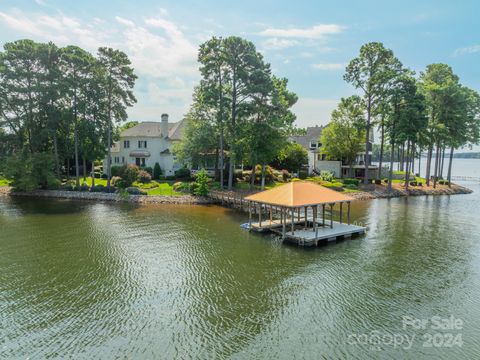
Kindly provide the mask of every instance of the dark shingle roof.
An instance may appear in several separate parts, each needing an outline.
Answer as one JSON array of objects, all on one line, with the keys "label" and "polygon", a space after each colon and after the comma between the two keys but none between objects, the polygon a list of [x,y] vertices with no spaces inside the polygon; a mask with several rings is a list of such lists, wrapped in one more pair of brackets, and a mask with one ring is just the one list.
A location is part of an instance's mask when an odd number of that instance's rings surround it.
[{"label": "dark shingle roof", "polygon": [[307,127],[306,135],[296,136],[290,136],[289,139],[291,141],[297,143],[301,145],[306,149],[310,149],[310,142],[313,141],[319,141],[320,137],[323,127],[321,126],[316,126],[314,127]]}]

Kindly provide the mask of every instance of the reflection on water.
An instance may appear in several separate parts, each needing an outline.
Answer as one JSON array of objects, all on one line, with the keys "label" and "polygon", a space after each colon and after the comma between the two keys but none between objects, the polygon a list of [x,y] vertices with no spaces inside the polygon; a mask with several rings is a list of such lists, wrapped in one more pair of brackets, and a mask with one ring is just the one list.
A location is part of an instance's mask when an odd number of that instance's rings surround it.
[{"label": "reflection on water", "polygon": [[[142,206],[63,201],[1,198],[0,203],[0,358],[186,358],[259,358],[322,358],[420,357],[430,355],[439,358],[478,358],[480,354],[479,333],[480,313],[480,235],[479,185],[473,185],[475,194],[446,197],[425,197],[357,202],[351,211],[353,219],[367,224],[370,229],[367,236],[318,249],[308,250],[283,245],[274,237],[251,234],[240,229],[239,224],[245,221],[244,215],[217,206]],[[424,330],[409,330],[419,338],[408,353],[387,345],[374,346],[349,344],[349,335],[378,331],[384,334],[404,333],[401,321],[405,314],[420,318],[453,315],[464,320],[463,336],[464,346],[447,349],[422,348]]]}]

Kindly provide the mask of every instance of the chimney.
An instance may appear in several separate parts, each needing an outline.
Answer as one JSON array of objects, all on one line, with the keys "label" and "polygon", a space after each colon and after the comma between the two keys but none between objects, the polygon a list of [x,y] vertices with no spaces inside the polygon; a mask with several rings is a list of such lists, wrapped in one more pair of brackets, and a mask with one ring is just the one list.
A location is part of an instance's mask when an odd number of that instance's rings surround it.
[{"label": "chimney", "polygon": [[164,138],[168,137],[169,133],[168,128],[168,114],[162,114],[161,117],[161,133]]}]

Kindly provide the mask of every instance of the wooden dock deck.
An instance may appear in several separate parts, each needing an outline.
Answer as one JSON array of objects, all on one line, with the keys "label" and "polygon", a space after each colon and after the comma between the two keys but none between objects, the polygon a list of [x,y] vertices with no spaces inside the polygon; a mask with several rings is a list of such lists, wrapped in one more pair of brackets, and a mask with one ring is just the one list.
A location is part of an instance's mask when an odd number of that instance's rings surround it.
[{"label": "wooden dock deck", "polygon": [[[367,228],[362,226],[354,225],[333,221],[333,225],[329,222],[323,226],[322,222],[318,221],[316,228],[312,227],[312,217],[308,221],[307,227],[304,226],[305,220],[295,221],[295,227],[294,231],[285,231],[284,240],[293,243],[304,246],[316,246],[322,243],[349,238],[366,233]],[[261,225],[257,222],[251,224],[251,230],[257,232],[272,232],[282,236],[282,227],[283,225],[280,220],[272,220],[272,222],[266,219]]]}]

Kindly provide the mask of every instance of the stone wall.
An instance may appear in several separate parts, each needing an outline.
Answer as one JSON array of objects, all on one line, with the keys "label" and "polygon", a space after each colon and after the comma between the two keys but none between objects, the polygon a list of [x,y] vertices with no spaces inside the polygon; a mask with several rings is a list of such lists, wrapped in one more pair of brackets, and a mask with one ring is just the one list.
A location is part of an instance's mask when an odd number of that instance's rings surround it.
[{"label": "stone wall", "polygon": [[82,200],[107,201],[119,202],[121,201],[134,203],[151,204],[209,204],[214,202],[206,197],[201,197],[188,195],[176,196],[163,196],[131,195],[125,197],[118,194],[98,193],[54,190],[37,190],[30,192],[11,192],[10,196],[37,197],[56,198]]}]

